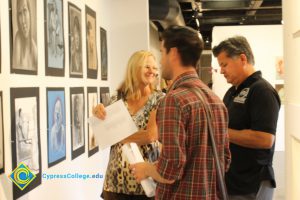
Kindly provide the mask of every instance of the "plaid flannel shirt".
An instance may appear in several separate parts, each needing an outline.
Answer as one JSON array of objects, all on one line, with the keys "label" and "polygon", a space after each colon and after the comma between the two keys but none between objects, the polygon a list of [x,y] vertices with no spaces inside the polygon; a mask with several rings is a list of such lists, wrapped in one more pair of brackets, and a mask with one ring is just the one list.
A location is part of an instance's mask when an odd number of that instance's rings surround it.
[{"label": "plaid flannel shirt", "polygon": [[213,124],[215,135],[215,139],[221,163],[227,171],[230,161],[229,141],[227,132],[228,120],[228,116],[226,108],[221,100],[204,84],[199,79],[198,75],[194,72],[189,72],[181,75],[175,80],[172,86],[158,108],[157,118],[157,122],[159,130],[159,139],[162,144],[162,152],[158,161],[157,168],[160,175],[166,179],[176,181],[172,184],[166,184],[158,183],[156,193],[156,199],[165,199],[169,200],[174,199],[198,199],[196,200],[204,199],[211,200],[218,199],[218,191],[217,186],[216,171],[213,153],[209,137],[207,120],[203,105],[195,93],[187,88],[196,87],[202,90],[204,98],[211,107],[214,115]]}]

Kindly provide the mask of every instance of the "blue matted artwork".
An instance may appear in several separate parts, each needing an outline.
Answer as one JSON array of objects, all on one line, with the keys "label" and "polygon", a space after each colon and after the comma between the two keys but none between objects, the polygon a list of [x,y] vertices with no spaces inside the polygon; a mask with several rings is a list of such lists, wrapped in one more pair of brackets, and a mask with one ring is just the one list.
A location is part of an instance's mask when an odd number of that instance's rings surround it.
[{"label": "blue matted artwork", "polygon": [[65,159],[66,155],[66,124],[65,101],[65,95],[64,90],[58,90],[48,88],[47,91],[48,123],[48,166],[50,167]]},{"label": "blue matted artwork", "polygon": [[63,0],[44,0],[45,10],[44,8],[45,30],[45,51],[46,71],[46,75],[55,76],[64,76],[64,71],[65,49],[64,38],[63,15]]}]

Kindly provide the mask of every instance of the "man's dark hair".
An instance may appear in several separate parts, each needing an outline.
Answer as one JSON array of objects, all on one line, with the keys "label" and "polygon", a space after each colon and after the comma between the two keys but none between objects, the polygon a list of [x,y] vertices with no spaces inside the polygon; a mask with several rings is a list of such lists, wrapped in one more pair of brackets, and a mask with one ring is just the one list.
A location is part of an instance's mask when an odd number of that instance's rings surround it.
[{"label": "man's dark hair", "polygon": [[196,67],[198,61],[199,61],[203,48],[203,42],[200,33],[193,29],[188,27],[180,26],[171,26],[164,30],[164,31],[161,36],[161,40],[164,41],[164,46],[166,49],[167,53],[169,53],[170,49],[174,47],[177,48],[179,53],[181,57],[181,64],[184,66],[192,66]]},{"label": "man's dark hair", "polygon": [[242,54],[245,54],[249,63],[253,65],[255,64],[255,62],[253,54],[250,46],[246,38],[242,36],[236,36],[227,39],[223,41],[218,45],[213,47],[212,51],[214,56],[215,57],[216,57],[221,53],[224,51],[227,55],[228,57],[233,58]]}]

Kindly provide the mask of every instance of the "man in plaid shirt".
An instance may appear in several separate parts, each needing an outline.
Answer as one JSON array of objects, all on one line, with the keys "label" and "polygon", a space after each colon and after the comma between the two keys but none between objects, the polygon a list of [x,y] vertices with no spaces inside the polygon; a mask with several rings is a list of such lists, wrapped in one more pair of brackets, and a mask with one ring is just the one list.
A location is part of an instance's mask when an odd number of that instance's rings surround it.
[{"label": "man in plaid shirt", "polygon": [[[165,30],[162,35],[161,50],[162,78],[174,81],[158,108],[157,113],[157,124],[159,132],[159,139],[162,144],[162,151],[157,163],[155,165],[148,163],[140,163],[130,166],[138,182],[147,177],[151,177],[158,182],[155,199],[198,199],[196,200],[205,199],[209,200],[220,199],[219,191],[216,174],[216,167],[212,148],[208,130],[208,120],[204,109],[204,105],[208,105],[211,109],[213,115],[211,120],[213,128],[215,140],[223,172],[228,169],[230,161],[230,156],[228,136],[227,131],[228,121],[228,117],[226,108],[222,102],[199,78],[196,72],[196,66],[203,49],[203,43],[198,32],[190,28],[177,26],[172,26]],[[203,100],[200,99],[195,90],[199,91]]]}]

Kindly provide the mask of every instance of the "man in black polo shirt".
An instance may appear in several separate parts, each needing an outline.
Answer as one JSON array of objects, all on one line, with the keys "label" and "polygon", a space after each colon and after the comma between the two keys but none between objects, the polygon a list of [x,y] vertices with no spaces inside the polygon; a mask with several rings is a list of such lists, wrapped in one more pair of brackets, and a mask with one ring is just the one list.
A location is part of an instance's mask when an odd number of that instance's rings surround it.
[{"label": "man in black polo shirt", "polygon": [[220,66],[221,72],[229,83],[233,85],[226,93],[223,100],[229,112],[229,127],[228,131],[230,140],[230,148],[232,155],[232,160],[230,168],[225,177],[228,191],[231,200],[257,199],[266,200],[271,200],[273,196],[273,192],[276,185],[272,165],[275,143],[275,137],[279,108],[280,110],[280,100],[278,94],[274,89],[262,76],[261,72],[254,69],[254,57],[250,46],[245,37],[240,36],[236,36],[223,41],[217,46],[213,47],[213,54],[217,59]]}]

